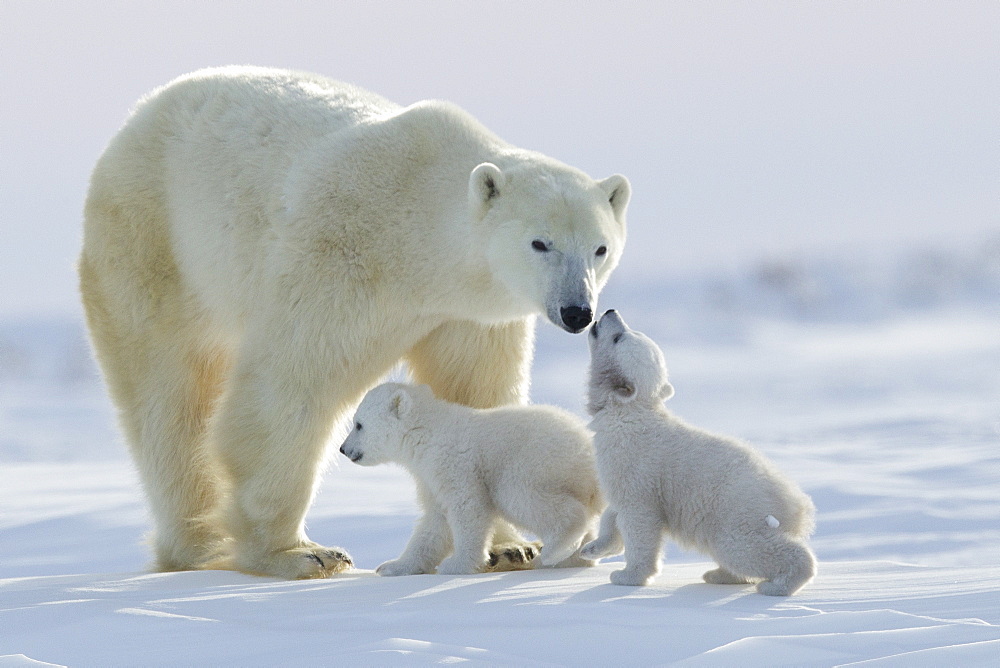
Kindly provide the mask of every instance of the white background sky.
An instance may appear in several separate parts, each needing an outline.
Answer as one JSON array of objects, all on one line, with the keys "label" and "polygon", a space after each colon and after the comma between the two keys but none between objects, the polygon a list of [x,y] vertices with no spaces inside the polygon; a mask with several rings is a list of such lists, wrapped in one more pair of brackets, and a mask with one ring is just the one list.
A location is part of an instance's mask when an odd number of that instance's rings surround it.
[{"label": "white background sky", "polygon": [[80,240],[80,214],[90,168],[138,96],[182,73],[205,66],[244,62],[309,70],[362,85],[404,104],[432,96],[457,102],[511,143],[544,152],[600,178],[621,171],[633,182],[629,245],[619,276],[644,276],[819,249],[832,245],[935,243],[972,238],[1000,225],[1000,2],[626,2],[310,2],[46,2],[4,0],[0,2],[0,316],[77,312],[74,263]]}]

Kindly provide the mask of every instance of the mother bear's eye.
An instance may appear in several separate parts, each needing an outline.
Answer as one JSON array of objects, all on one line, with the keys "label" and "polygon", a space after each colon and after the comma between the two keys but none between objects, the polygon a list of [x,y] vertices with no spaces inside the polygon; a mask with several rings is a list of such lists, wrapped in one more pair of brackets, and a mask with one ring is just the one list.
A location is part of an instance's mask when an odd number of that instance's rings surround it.
[{"label": "mother bear's eye", "polygon": [[623,335],[622,333],[617,333],[613,338],[613,343],[616,344],[620,341]]},{"label": "mother bear's eye", "polygon": [[603,245],[601,245],[596,251],[596,256],[600,257],[606,255],[607,251],[607,247]]},{"label": "mother bear's eye", "polygon": [[362,425],[359,421],[355,426],[355,429],[359,431],[362,430]]},{"label": "mother bear's eye", "polygon": [[540,252],[547,252],[550,250],[548,246],[544,241],[535,239],[531,244],[533,249]]}]

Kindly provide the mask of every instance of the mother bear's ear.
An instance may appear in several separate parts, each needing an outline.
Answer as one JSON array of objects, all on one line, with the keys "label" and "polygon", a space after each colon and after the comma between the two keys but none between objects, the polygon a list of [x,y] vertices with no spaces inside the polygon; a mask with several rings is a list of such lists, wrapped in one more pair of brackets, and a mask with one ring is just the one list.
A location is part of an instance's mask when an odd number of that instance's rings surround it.
[{"label": "mother bear's ear", "polygon": [[605,193],[616,218],[620,222],[624,222],[624,218],[626,210],[631,194],[631,188],[628,180],[624,175],[616,174],[605,179],[599,182],[600,186]]},{"label": "mother bear's ear", "polygon": [[486,214],[495,198],[499,196],[506,183],[506,179],[501,169],[494,164],[485,162],[474,168],[470,175],[468,192],[469,206],[478,219],[482,219]]}]

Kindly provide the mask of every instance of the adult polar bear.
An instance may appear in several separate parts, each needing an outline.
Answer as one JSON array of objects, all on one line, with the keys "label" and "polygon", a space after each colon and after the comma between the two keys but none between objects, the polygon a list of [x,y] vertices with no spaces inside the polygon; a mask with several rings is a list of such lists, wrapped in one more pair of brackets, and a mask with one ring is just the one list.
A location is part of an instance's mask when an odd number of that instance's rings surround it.
[{"label": "adult polar bear", "polygon": [[[508,145],[454,105],[429,100],[403,108],[371,93],[314,75],[259,68],[223,68],[194,72],[145,97],[103,154],[93,172],[86,207],[80,283],[91,337],[152,508],[158,570],[223,567],[287,578],[323,577],[351,566],[346,552],[317,545],[306,537],[303,524],[331,429],[396,362],[405,359],[416,382],[429,384],[440,398],[480,408],[525,401],[536,313],[576,333],[591,323],[597,295],[623,252],[629,184],[621,175],[599,181],[543,155]],[[516,540],[512,529],[500,527],[494,541]]]}]

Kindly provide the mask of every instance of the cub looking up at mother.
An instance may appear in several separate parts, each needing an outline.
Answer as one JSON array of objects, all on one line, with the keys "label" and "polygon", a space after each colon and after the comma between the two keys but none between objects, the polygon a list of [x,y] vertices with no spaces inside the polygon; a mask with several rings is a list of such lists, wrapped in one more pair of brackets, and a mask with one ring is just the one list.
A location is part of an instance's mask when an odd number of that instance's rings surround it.
[{"label": "cub looking up at mother", "polygon": [[[197,71],[144,97],[94,168],[85,209],[84,240],[79,266],[82,295],[92,342],[139,471],[155,524],[155,567],[162,570],[220,567],[287,578],[323,577],[352,565],[346,552],[309,541],[303,525],[331,430],[398,361],[406,361],[415,382],[426,383],[443,399],[481,408],[525,402],[536,314],[575,334],[589,326],[599,293],[623,252],[629,184],[621,175],[598,181],[549,157],[508,145],[455,105],[428,100],[404,108],[367,91],[313,75],[271,69],[236,67]],[[522,541],[510,527],[498,526],[495,542]]]}]

